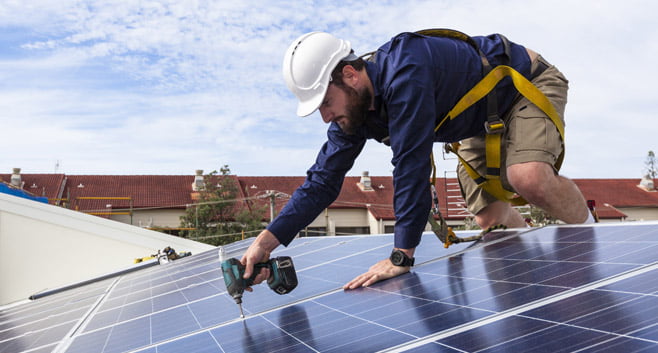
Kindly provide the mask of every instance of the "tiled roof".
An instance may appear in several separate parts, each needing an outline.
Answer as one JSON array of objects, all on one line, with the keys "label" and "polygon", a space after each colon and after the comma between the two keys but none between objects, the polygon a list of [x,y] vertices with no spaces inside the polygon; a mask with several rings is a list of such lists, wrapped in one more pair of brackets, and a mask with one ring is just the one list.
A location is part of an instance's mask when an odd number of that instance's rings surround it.
[{"label": "tiled roof", "polygon": [[371,183],[372,191],[363,191],[359,185],[361,177],[346,177],[344,181],[343,186],[338,198],[331,207],[336,208],[367,208],[376,219],[391,220],[395,219],[393,207],[393,197],[394,191],[391,177],[371,176]]},{"label": "tiled roof", "polygon": [[636,179],[573,179],[587,200],[596,200],[597,208],[603,206],[607,203],[616,207],[658,207],[658,191],[647,191],[639,187],[640,178]]},{"label": "tiled roof", "polygon": [[[65,174],[21,174],[21,179],[24,184],[23,190],[24,190],[36,196],[44,196],[49,199],[51,204],[55,203],[55,199],[59,197],[60,188],[65,178]],[[0,180],[1,180],[9,184],[11,179],[11,174],[0,174]]]},{"label": "tiled roof", "polygon": [[[362,177],[346,177],[337,200],[329,208],[367,208],[376,219],[391,220],[395,219],[393,207],[393,179],[389,176],[371,176],[372,191],[363,191],[358,185]],[[269,198],[264,197],[268,191],[277,191],[276,212],[280,212],[288,198],[304,181],[306,177],[245,177],[239,176],[241,187],[247,197],[263,197],[254,202],[259,206],[266,206],[269,213]],[[462,207],[464,202],[461,197],[456,179],[438,179],[436,187],[441,211],[446,218],[463,219],[466,213],[453,209]],[[448,202],[454,203],[448,212]]]},{"label": "tiled roof", "polygon": [[[394,219],[392,207],[393,194],[392,177],[381,177],[373,176],[371,180],[373,191],[362,191],[357,184],[360,180],[360,177],[346,177],[338,199],[329,207],[334,208],[369,208],[377,218],[390,219]],[[243,191],[247,197],[261,197],[254,202],[261,206],[267,206],[267,212],[269,212],[269,198],[266,197],[269,191],[273,191],[278,195],[275,204],[277,213],[279,213],[289,198],[299,186],[303,184],[305,177],[243,177],[238,177]]]},{"label": "tiled roof", "polygon": [[255,208],[259,208],[264,210],[263,219],[269,219],[269,207],[270,199],[267,195],[271,192],[274,192],[276,196],[275,201],[275,213],[278,214],[294,191],[304,182],[305,177],[238,177],[240,188],[245,198],[249,198]]},{"label": "tiled roof", "polygon": [[[104,211],[130,208],[130,200],[105,199],[81,200],[80,197],[131,197],[133,208],[173,208],[184,209],[187,205],[195,202],[191,185],[195,175],[75,175],[53,174],[21,174],[25,190],[38,196],[46,195],[50,200],[60,197],[70,199],[71,209],[77,206],[80,211]],[[621,218],[626,216],[615,208],[642,207],[658,207],[658,191],[648,192],[638,187],[640,179],[573,179],[586,198],[596,200],[598,213],[601,218]],[[367,208],[376,219],[394,220],[393,204],[393,181],[391,176],[371,176],[372,191],[364,191],[357,185],[361,177],[346,177],[339,198],[329,207],[334,208]],[[293,193],[306,179],[302,176],[292,176],[260,177],[231,175],[240,190],[239,199],[248,199],[254,205],[264,210],[263,219],[269,219],[269,199],[266,195],[268,191],[275,191],[277,195],[275,204],[277,214]],[[464,202],[461,197],[456,179],[438,178],[437,183],[437,190],[441,213],[448,219],[462,219],[469,214],[464,211]],[[0,174],[0,179],[9,183],[12,174]],[[248,208],[246,201],[239,201],[236,208]]]},{"label": "tiled roof", "polygon": [[596,213],[600,219],[617,219],[622,220],[628,217],[627,215],[610,205],[606,203],[607,204],[598,205],[597,203],[596,209]]},{"label": "tiled roof", "polygon": [[[194,176],[150,175],[73,175],[67,177],[63,196],[69,198],[73,209],[77,208],[81,211],[106,210],[108,204],[114,209],[124,209],[130,207],[130,200],[112,199],[120,197],[132,199],[132,208],[148,208],[152,207],[163,208],[185,208],[185,205],[193,203],[191,196]],[[79,199],[82,197],[93,197],[102,199]]]}]

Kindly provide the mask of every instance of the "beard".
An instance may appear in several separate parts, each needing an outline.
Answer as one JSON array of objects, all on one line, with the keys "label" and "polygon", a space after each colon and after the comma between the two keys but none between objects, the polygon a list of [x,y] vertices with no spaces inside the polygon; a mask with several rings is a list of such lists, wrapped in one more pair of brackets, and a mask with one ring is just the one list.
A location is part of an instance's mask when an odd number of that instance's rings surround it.
[{"label": "beard", "polygon": [[339,87],[347,94],[348,100],[343,125],[339,124],[343,132],[348,135],[354,135],[357,129],[364,125],[370,105],[371,105],[372,97],[371,93],[365,88],[358,91],[352,87],[346,86]]}]

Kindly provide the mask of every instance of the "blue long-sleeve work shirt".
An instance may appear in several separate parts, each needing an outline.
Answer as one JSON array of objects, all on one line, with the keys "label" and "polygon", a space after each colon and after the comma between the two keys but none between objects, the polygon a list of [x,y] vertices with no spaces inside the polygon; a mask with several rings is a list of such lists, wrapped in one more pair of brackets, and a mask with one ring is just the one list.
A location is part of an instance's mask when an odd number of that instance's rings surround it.
[{"label": "blue long-sleeve work shirt", "polygon": [[[480,56],[467,42],[441,37],[429,37],[411,33],[402,33],[380,47],[366,66],[367,73],[373,85],[375,110],[369,112],[366,123],[352,135],[345,134],[336,123],[331,123],[327,133],[328,139],[321,149],[314,164],[308,171],[304,184],[298,188],[280,214],[267,228],[286,246],[299,231],[309,224],[338,197],[346,174],[369,138],[390,143],[393,153],[394,207],[396,218],[394,246],[398,248],[413,248],[417,246],[426,224],[431,204],[428,180],[431,172],[430,155],[434,142],[452,142],[484,134],[484,123],[486,119],[486,100],[482,100],[466,110],[456,119],[448,121],[435,133],[434,128],[460,98],[482,78],[482,66]],[[498,35],[484,37],[473,37],[493,68],[506,58],[503,43]],[[510,42],[510,65],[525,76],[529,76],[531,63],[526,51],[522,46]],[[516,93],[509,79],[504,79],[497,87],[498,105],[500,117],[510,106]]]}]

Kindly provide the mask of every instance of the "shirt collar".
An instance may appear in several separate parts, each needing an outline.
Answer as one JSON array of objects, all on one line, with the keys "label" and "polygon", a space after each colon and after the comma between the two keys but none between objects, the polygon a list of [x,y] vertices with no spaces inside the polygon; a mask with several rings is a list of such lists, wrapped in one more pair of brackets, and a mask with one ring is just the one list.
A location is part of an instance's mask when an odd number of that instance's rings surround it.
[{"label": "shirt collar", "polygon": [[379,84],[378,85],[379,72],[377,64],[373,62],[366,61],[366,71],[369,78],[371,82],[373,87],[374,105],[375,111],[379,111],[382,103],[382,99]]}]

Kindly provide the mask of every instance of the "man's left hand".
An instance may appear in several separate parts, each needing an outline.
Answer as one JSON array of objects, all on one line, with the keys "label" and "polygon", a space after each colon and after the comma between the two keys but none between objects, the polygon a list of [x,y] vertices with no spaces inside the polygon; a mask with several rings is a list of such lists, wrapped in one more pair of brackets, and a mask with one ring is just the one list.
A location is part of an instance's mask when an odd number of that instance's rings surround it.
[{"label": "man's left hand", "polygon": [[370,267],[369,271],[358,276],[348,283],[343,286],[343,289],[355,289],[361,287],[366,287],[380,281],[401,275],[410,271],[410,267],[400,266],[395,266],[388,258],[378,262],[374,265]]}]

